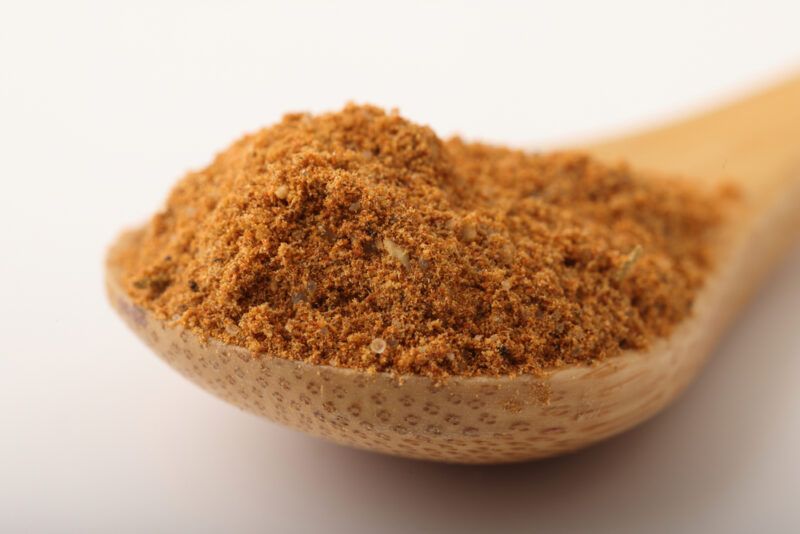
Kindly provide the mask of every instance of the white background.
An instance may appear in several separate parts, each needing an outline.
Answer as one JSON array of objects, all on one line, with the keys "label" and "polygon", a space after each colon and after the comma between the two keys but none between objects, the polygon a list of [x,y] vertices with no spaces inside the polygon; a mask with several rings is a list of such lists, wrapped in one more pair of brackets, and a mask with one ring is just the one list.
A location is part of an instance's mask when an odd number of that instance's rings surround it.
[{"label": "white background", "polygon": [[445,135],[458,131],[470,138],[539,147],[643,125],[690,111],[800,67],[800,5],[796,2],[661,2],[431,3],[295,4],[183,2],[0,3],[0,423],[0,532],[441,532],[535,531],[554,532],[800,532],[800,393],[800,248],[793,252],[725,339],[702,377],[675,406],[640,428],[584,452],[551,461],[503,467],[458,467],[399,460],[341,448],[289,431],[223,404],[178,376],[134,339],[105,303],[102,288],[102,251],[119,229],[149,216],[181,173],[204,164],[241,133],[275,121],[284,111],[336,109],[350,99],[393,107]]}]

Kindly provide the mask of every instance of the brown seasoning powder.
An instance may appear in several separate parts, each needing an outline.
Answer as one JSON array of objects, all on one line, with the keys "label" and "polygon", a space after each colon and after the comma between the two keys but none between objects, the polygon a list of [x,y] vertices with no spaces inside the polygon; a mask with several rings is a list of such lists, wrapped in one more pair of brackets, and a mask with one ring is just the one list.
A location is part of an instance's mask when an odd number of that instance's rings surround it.
[{"label": "brown seasoning powder", "polygon": [[618,354],[622,349],[645,349],[656,336],[665,336],[690,313],[697,292],[711,266],[712,247],[725,205],[722,194],[701,191],[683,182],[648,179],[623,166],[605,166],[579,153],[541,155],[454,139],[442,142],[430,129],[374,107],[350,105],[340,112],[321,115],[290,114],[276,125],[240,139],[203,170],[190,173],[174,187],[165,207],[111,259],[132,299],[161,318],[174,321],[202,335],[249,348],[254,353],[335,366],[438,377],[535,373],[569,364],[588,363]]}]

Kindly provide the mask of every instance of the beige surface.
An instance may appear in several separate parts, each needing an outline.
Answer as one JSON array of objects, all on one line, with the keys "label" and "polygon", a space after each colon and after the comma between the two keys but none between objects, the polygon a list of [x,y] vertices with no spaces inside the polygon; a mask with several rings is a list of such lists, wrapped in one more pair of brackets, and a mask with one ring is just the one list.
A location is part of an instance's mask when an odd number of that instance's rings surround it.
[{"label": "beige surface", "polygon": [[[605,158],[626,154],[635,164],[688,174],[713,171],[713,161],[725,161],[727,175],[746,189],[744,207],[720,239],[718,265],[698,297],[693,316],[645,352],[627,352],[592,366],[575,366],[557,370],[545,377],[487,378],[452,378],[440,385],[424,377],[410,376],[398,379],[387,374],[368,375],[355,371],[288,361],[266,355],[253,356],[245,350],[216,342],[202,343],[193,333],[162,323],[131,303],[115,282],[113,269],[108,274],[108,290],[113,305],[137,334],[180,373],[216,395],[244,409],[302,431],[340,443],[401,456],[460,463],[499,463],[541,458],[581,448],[625,430],[652,416],[677,396],[697,373],[722,331],[771,266],[792,241],[800,219],[800,161],[800,91],[800,78],[783,86],[719,112],[650,134],[599,147],[596,152]],[[753,134],[762,144],[751,143]]]}]

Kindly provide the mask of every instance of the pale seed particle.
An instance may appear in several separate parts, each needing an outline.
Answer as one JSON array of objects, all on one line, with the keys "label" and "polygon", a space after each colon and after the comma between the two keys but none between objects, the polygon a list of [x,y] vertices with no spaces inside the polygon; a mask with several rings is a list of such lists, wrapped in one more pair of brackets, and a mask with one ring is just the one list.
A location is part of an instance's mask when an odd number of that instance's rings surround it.
[{"label": "pale seed particle", "polygon": [[288,196],[289,190],[287,185],[283,184],[281,184],[275,189],[274,194],[277,198],[282,199],[282,200],[287,198]]},{"label": "pale seed particle", "polygon": [[239,327],[233,324],[226,324],[224,328],[226,332],[227,333],[232,336],[234,336],[238,335],[240,330]]},{"label": "pale seed particle", "polygon": [[638,243],[627,256],[625,260],[618,270],[616,276],[616,280],[620,281],[624,279],[641,256],[643,249]]},{"label": "pale seed particle", "polygon": [[378,337],[373,339],[370,344],[370,350],[377,354],[382,354],[385,350],[387,345],[386,341],[382,338]]},{"label": "pale seed particle", "polygon": [[384,247],[389,255],[400,261],[401,264],[406,267],[409,265],[409,259],[407,251],[388,238],[384,238],[383,243]]},{"label": "pale seed particle", "polygon": [[471,242],[477,239],[477,230],[475,225],[471,223],[466,223],[462,228],[461,233],[461,237],[463,241],[467,242]]}]

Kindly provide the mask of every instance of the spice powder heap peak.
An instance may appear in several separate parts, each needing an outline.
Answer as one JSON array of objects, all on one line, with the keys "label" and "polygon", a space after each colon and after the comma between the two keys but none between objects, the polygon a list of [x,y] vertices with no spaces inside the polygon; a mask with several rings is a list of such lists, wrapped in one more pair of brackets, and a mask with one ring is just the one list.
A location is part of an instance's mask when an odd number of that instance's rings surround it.
[{"label": "spice powder heap peak", "polygon": [[688,314],[714,258],[713,245],[728,201],[722,192],[703,191],[682,181],[644,177],[623,165],[607,166],[578,153],[533,154],[501,147],[438,138],[432,130],[375,107],[349,105],[339,112],[319,115],[289,114],[278,124],[240,139],[202,170],[190,173],[173,188],[165,207],[110,258],[126,290],[141,307],[200,334],[250,349],[255,357],[268,355],[317,364],[436,377],[538,373],[561,366],[598,361],[629,349],[645,349],[656,337],[667,335]]}]

